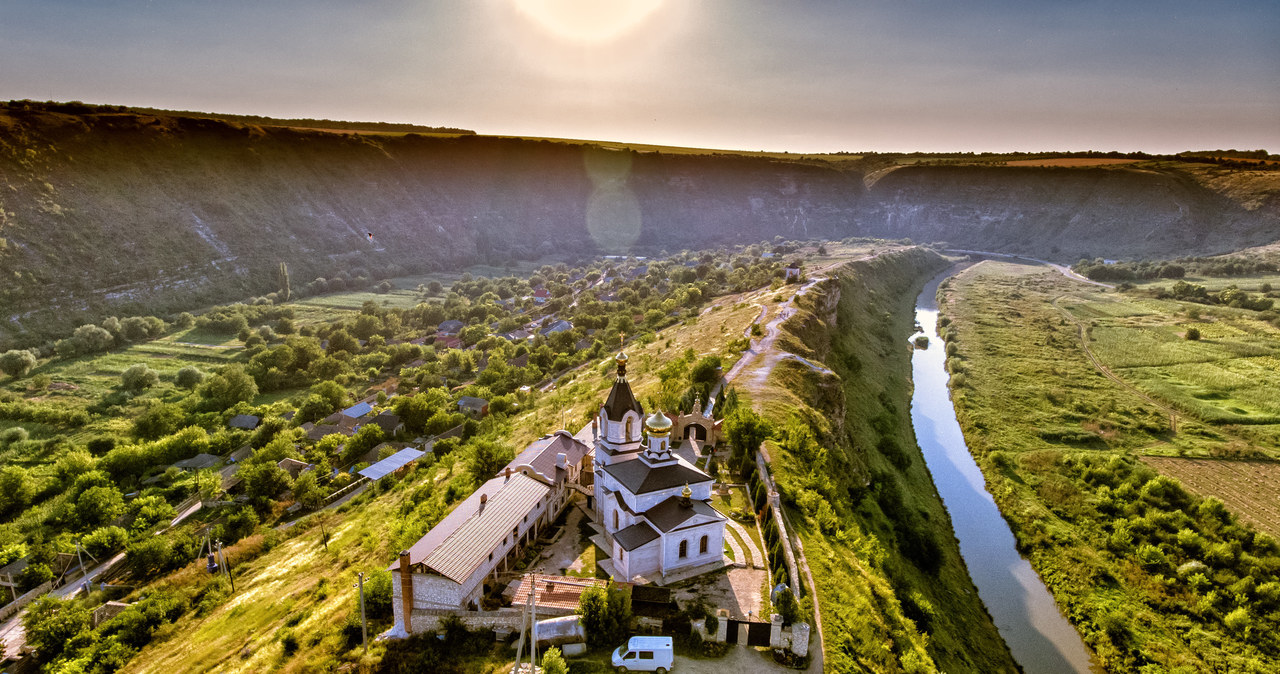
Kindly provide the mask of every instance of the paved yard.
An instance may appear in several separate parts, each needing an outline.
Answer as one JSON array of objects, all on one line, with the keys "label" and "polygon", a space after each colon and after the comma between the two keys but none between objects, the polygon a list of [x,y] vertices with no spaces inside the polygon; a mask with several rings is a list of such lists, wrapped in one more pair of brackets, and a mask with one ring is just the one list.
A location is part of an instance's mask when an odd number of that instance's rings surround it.
[{"label": "paved yard", "polygon": [[762,602],[761,591],[767,576],[765,570],[742,568],[731,568],[726,572],[707,577],[704,581],[676,591],[675,598],[681,604],[698,595],[704,596],[712,609],[727,609],[732,616],[758,616]]},{"label": "paved yard", "polygon": [[754,674],[758,672],[786,672],[791,673],[797,671],[782,666],[774,662],[771,654],[768,650],[760,651],[754,648],[742,647],[731,647],[725,657],[718,659],[695,659],[676,655],[672,674],[722,674],[729,671],[738,674]]}]

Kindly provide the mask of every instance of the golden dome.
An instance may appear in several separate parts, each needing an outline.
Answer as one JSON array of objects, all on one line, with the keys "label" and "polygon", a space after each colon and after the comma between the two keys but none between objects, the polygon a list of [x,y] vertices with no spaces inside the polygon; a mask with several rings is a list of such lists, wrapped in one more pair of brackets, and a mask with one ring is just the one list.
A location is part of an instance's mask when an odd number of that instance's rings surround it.
[{"label": "golden dome", "polygon": [[645,421],[645,425],[648,431],[655,434],[665,434],[670,432],[673,426],[672,421],[663,414],[661,410],[657,410],[649,417]]},{"label": "golden dome", "polygon": [[686,499],[691,498],[692,492],[687,482],[682,491],[681,496]]},{"label": "golden dome", "polygon": [[620,351],[615,358],[615,362],[622,364],[627,363],[629,359],[625,352]]}]

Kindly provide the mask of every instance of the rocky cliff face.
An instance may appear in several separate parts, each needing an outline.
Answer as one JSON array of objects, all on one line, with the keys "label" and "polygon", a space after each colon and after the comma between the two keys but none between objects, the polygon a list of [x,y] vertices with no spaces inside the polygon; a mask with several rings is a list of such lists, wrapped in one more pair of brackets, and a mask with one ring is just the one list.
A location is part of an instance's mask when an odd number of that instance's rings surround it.
[{"label": "rocky cliff face", "polygon": [[866,232],[879,237],[909,236],[918,241],[947,241],[961,247],[1029,254],[1071,262],[1081,257],[1169,256],[1226,252],[1280,237],[1280,219],[1276,212],[1280,174],[1262,175],[1265,182],[1247,190],[1255,202],[1249,204],[1206,186],[1198,175],[1182,170],[1156,170],[1141,168],[921,167],[906,167],[888,174],[874,185],[864,222]]},{"label": "rocky cliff face", "polygon": [[296,281],[358,269],[395,273],[548,255],[630,251],[639,253],[785,238],[900,237],[1069,259],[1086,252],[1116,256],[1218,251],[1280,239],[1280,200],[1273,191],[1226,180],[1213,184],[1177,171],[1152,170],[910,167],[889,172],[868,191],[856,167],[721,154],[695,155],[610,151],[586,145],[471,136],[367,135],[245,125],[202,119],[121,113],[72,114],[0,107],[0,314],[0,341],[50,313],[159,313],[273,290],[278,262],[288,262]]}]

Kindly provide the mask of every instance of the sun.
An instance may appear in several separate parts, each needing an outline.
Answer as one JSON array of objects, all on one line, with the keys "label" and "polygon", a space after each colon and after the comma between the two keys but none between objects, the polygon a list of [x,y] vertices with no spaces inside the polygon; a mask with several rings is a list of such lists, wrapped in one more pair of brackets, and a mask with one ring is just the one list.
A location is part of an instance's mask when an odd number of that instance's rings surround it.
[{"label": "sun", "polygon": [[515,7],[537,25],[557,37],[568,41],[590,44],[610,42],[626,34],[640,25],[663,5],[664,0],[513,0]]}]

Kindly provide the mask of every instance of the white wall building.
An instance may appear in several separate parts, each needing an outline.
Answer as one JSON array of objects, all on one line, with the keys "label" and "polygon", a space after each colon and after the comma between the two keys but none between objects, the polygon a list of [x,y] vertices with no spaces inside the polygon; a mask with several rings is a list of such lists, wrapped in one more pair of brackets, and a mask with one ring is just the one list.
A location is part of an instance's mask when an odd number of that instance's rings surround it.
[{"label": "white wall building", "polygon": [[643,409],[635,399],[625,376],[627,357],[619,353],[617,360],[618,376],[593,425],[595,440],[595,507],[603,536],[598,542],[611,559],[598,562],[618,581],[662,582],[673,573],[723,561],[725,517],[711,505],[712,477],[672,452],[671,439],[672,421],[659,411],[642,421]]}]

